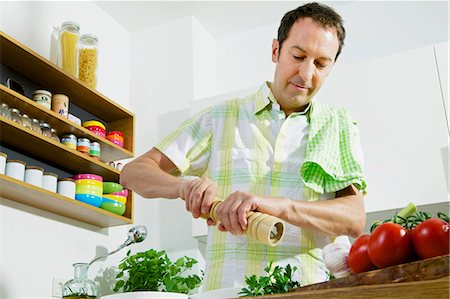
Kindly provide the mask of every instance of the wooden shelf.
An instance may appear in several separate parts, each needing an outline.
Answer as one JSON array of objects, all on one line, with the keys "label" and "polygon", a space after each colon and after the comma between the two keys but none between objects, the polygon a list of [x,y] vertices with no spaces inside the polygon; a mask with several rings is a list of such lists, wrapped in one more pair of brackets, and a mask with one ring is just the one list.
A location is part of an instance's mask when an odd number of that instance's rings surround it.
[{"label": "wooden shelf", "polygon": [[63,93],[69,97],[71,103],[107,122],[106,124],[108,131],[118,130],[124,132],[125,140],[124,148],[134,154],[134,142],[133,138],[134,124],[134,114],[111,100],[97,91],[90,88],[73,76],[66,73],[54,64],[6,34],[0,30],[0,62],[24,76],[44,87],[54,93]]},{"label": "wooden shelf", "polygon": [[12,178],[0,174],[0,197],[34,207],[43,210],[77,220],[104,228],[109,227],[123,225],[133,223],[133,197],[131,191],[129,194],[126,211],[124,215],[120,216],[110,212],[58,194],[46,190]]},{"label": "wooden shelf", "polygon": [[76,124],[56,113],[43,107],[32,100],[0,84],[0,97],[2,101],[8,104],[10,108],[16,108],[20,110],[22,114],[25,113],[29,116],[47,122],[52,128],[56,129],[60,137],[64,134],[71,133],[79,137],[84,137],[99,143],[101,147],[101,160],[106,162],[129,158],[133,158],[133,153],[125,149],[114,144],[108,140],[97,135],[91,132],[85,128]]},{"label": "wooden shelf", "polygon": [[[101,148],[101,161],[95,159],[31,130],[4,117],[0,116],[0,138],[1,144],[9,147],[14,151],[57,168],[71,174],[86,173],[92,173],[102,176],[105,181],[119,182],[120,171],[109,166],[107,162],[130,158],[134,157],[134,114],[64,71],[54,64],[6,34],[0,30],[0,63],[43,89],[49,90],[52,94],[61,93],[69,97],[69,108],[76,106],[80,112],[86,115],[90,114],[95,119],[103,121],[108,131],[121,131],[124,135],[124,148],[120,147],[105,139],[74,123],[58,114],[41,106],[29,98],[5,86],[0,83],[0,99],[10,107],[19,109],[21,113],[48,123],[51,127],[57,130],[58,137],[71,132],[79,138],[83,137],[99,143]],[[115,214],[31,185],[0,174],[0,197],[101,227],[108,227],[133,223],[133,193],[129,192],[126,211],[122,217]],[[81,119],[85,121],[90,119]]]},{"label": "wooden shelf", "polygon": [[118,182],[120,173],[117,169],[113,168],[102,162],[94,159],[82,153],[72,149],[52,139],[37,133],[6,118],[0,116],[0,133],[2,144],[6,144],[18,149],[22,152],[30,155],[36,157],[43,161],[56,164],[75,174],[80,173],[93,173],[102,176],[105,181],[111,181]]}]

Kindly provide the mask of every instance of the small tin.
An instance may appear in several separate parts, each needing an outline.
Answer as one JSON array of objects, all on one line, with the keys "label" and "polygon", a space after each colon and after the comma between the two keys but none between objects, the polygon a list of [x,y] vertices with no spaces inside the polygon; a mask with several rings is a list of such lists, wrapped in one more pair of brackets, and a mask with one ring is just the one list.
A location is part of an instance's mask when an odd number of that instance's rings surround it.
[{"label": "small tin", "polygon": [[61,143],[68,147],[72,149],[77,150],[77,137],[73,134],[64,134],[61,139]]},{"label": "small tin", "polygon": [[89,153],[91,157],[95,157],[100,158],[101,153],[100,144],[97,142],[91,142],[90,147],[90,153]]},{"label": "small tin", "polygon": [[33,93],[32,97],[35,102],[40,105],[46,108],[47,109],[51,110],[52,96],[52,95],[49,91],[45,90],[35,90]]},{"label": "small tin", "polygon": [[35,186],[40,187],[42,186],[43,176],[44,169],[40,167],[34,166],[26,166],[25,174],[24,176],[24,180],[25,182]]},{"label": "small tin", "polygon": [[57,189],[57,185],[58,175],[54,173],[50,172],[45,172],[43,173],[42,188],[43,188],[49,191],[54,192],[56,193]]},{"label": "small tin", "polygon": [[5,174],[5,169],[6,165],[7,155],[6,153],[0,152],[0,174]]},{"label": "small tin", "polygon": [[66,118],[68,118],[69,106],[69,97],[63,94],[54,94],[52,98],[52,102],[51,109],[55,112]]},{"label": "small tin", "polygon": [[6,164],[5,173],[7,176],[11,177],[20,181],[24,181],[24,179],[26,163],[20,160],[8,160]]},{"label": "small tin", "polygon": [[64,196],[74,199],[75,199],[75,193],[76,187],[75,180],[74,180],[70,178],[62,178],[64,179],[60,179],[57,184],[57,193]]},{"label": "small tin", "polygon": [[90,151],[90,140],[86,138],[78,138],[77,143],[77,150],[85,154],[89,155]]}]

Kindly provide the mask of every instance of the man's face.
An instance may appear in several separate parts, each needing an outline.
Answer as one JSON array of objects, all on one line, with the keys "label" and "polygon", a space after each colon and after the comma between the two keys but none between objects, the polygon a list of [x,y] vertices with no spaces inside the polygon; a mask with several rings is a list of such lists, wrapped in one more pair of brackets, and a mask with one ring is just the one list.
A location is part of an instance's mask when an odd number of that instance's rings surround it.
[{"label": "man's face", "polygon": [[302,18],[295,22],[283,44],[280,52],[278,40],[274,40],[272,46],[272,60],[276,65],[273,84],[271,89],[282,110],[288,115],[296,111],[302,111],[308,105],[312,98],[320,88],[332,68],[339,45],[337,34],[335,29],[325,29],[319,24],[315,22],[310,18]]}]

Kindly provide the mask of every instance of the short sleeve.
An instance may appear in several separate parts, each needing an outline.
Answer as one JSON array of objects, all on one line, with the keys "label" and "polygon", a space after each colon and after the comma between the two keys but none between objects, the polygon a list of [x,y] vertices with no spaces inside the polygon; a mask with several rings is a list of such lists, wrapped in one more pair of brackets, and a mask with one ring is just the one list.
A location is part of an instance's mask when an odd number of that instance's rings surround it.
[{"label": "short sleeve", "polygon": [[188,119],[181,126],[164,138],[155,147],[168,157],[177,167],[181,175],[186,175],[201,176],[207,168],[211,149],[211,138],[212,134],[211,123],[211,112],[209,108]]}]

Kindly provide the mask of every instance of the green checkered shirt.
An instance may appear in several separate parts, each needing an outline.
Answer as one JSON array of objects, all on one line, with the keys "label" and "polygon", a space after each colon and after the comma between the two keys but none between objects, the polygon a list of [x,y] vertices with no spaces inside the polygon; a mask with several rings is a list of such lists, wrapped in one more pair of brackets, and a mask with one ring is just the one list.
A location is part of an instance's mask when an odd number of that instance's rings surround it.
[{"label": "green checkered shirt", "polygon": [[[367,187],[362,169],[362,152],[359,139],[359,133],[354,121],[346,110],[333,108],[321,103],[313,101],[304,112],[293,113],[287,118],[270,91],[269,83],[265,83],[256,93],[244,98],[234,99],[207,109],[188,120],[179,128],[165,138],[156,147],[168,157],[175,164],[182,175],[197,176],[206,176],[218,183],[217,195],[224,200],[230,193],[239,190],[259,195],[313,201],[335,198],[335,192],[353,184],[363,192]],[[246,275],[262,275],[269,261],[275,260],[278,265],[290,264],[299,267],[294,276],[303,285],[327,280],[326,269],[322,259],[321,249],[336,238],[310,230],[287,224],[283,240],[275,247],[268,247],[244,235],[238,236],[218,231],[217,227],[209,227],[206,252],[205,290],[242,286]]]}]

